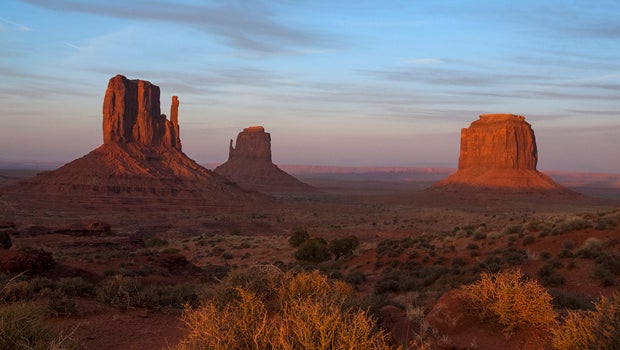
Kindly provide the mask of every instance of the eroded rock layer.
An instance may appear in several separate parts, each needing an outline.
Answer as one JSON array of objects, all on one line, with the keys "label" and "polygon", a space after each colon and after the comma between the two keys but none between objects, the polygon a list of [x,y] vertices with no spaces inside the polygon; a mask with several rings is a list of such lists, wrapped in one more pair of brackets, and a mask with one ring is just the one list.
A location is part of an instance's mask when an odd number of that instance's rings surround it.
[{"label": "eroded rock layer", "polygon": [[302,182],[279,168],[272,162],[271,153],[271,138],[269,133],[266,133],[262,126],[252,126],[245,129],[237,135],[235,147],[233,147],[233,140],[230,140],[229,153],[229,158],[227,162],[214,169],[215,172],[227,178],[245,188],[262,192],[288,192],[311,191],[315,188]]},{"label": "eroded rock layer", "polygon": [[467,128],[461,130],[461,144],[458,171],[446,179],[434,185],[433,188],[447,188],[456,190],[470,188],[484,188],[523,191],[538,190],[564,191],[564,188],[536,169],[538,157],[535,136],[530,124],[525,121],[525,117],[509,114],[483,114]]}]

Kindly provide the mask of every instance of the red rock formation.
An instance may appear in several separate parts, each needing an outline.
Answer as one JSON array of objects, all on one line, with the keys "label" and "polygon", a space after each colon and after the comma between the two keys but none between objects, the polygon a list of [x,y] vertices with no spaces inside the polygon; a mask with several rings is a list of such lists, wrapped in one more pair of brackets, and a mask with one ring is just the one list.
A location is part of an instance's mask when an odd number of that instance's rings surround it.
[{"label": "red rock formation", "polygon": [[121,143],[138,142],[148,146],[163,146],[181,149],[178,131],[178,100],[174,96],[171,110],[171,117],[174,113],[174,121],[167,120],[165,115],[160,114],[160,91],[159,87],[143,80],[130,80],[120,74],[110,79],[105,95],[103,106],[103,137],[104,143],[112,141]]},{"label": "red rock formation", "polygon": [[265,132],[263,126],[253,126],[246,128],[238,134],[236,142],[236,148],[233,148],[233,139],[230,140],[229,153],[229,160],[238,159],[258,159],[270,162],[272,161],[271,154],[271,141],[270,134]]},{"label": "red rock formation", "polygon": [[74,194],[82,198],[89,198],[84,193],[108,195],[112,194],[136,196],[178,196],[196,199],[206,203],[255,200],[260,196],[251,194],[218,175],[202,167],[182,152],[179,135],[178,112],[179,101],[175,95],[172,99],[171,120],[160,114],[159,87],[143,80],[129,80],[123,76],[118,75],[110,79],[103,104],[103,133],[104,144],[84,156],[65,165],[54,171],[41,173],[33,178],[24,180],[6,188],[6,192],[13,192],[23,195],[30,193],[36,196],[58,194]]},{"label": "red rock formation", "polygon": [[488,114],[480,116],[479,120],[472,122],[469,128],[461,129],[461,146],[458,171],[446,179],[434,185],[433,188],[449,188],[458,190],[468,188],[484,188],[526,191],[537,189],[560,191],[565,189],[545,175],[536,170],[537,160],[537,148],[534,132],[523,116],[507,114]]},{"label": "red rock formation", "polygon": [[525,121],[525,117],[507,114],[488,114],[481,115],[479,120],[472,122],[469,128],[463,128],[461,132],[461,147],[459,161],[459,169],[476,168],[527,169],[536,171],[537,159],[537,148],[534,134],[530,124]]},{"label": "red rock formation", "polygon": [[233,147],[233,139],[230,140],[229,153],[229,158],[227,162],[217,167],[214,171],[219,174],[233,181],[243,187],[249,189],[264,192],[287,192],[310,191],[315,190],[310,186],[303,183],[282,170],[272,163],[271,152],[271,139],[270,134],[265,132],[263,126],[250,126],[239,133],[236,140],[236,147]]}]

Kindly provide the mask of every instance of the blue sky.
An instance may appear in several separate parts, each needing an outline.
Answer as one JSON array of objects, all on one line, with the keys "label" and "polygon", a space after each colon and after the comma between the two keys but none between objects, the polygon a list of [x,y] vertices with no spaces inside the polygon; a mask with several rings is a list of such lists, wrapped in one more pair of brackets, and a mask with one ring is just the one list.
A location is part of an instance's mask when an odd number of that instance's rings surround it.
[{"label": "blue sky", "polygon": [[67,162],[101,145],[101,108],[108,79],[117,74],[151,81],[162,89],[162,111],[168,115],[171,95],[178,95],[181,102],[179,114],[184,152],[199,162],[221,162],[227,158],[228,141],[247,125],[263,125],[272,135],[272,150],[275,162],[285,164],[406,166],[457,166],[460,130],[483,113],[511,113],[525,115],[535,130],[539,148],[539,169],[620,173],[620,1],[339,1],[301,0],[253,1],[3,0],[0,11],[0,161],[25,160]]}]

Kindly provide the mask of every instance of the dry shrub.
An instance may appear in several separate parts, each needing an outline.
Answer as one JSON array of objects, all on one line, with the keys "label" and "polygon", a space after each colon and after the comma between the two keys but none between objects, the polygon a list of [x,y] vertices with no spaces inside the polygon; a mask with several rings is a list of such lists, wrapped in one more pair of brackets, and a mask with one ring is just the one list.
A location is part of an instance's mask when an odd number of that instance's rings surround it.
[{"label": "dry shrub", "polygon": [[552,330],[553,336],[553,346],[558,349],[568,350],[589,349],[620,349],[620,294],[617,292],[609,298],[602,297],[595,305],[595,309],[591,311],[569,311],[561,327]]},{"label": "dry shrub", "polygon": [[17,302],[15,303],[0,305],[0,349],[75,349],[79,348],[79,344],[71,337],[71,334],[62,334],[50,328],[46,327],[44,320],[44,310],[38,307],[33,302]]},{"label": "dry shrub", "polygon": [[556,323],[555,314],[551,305],[552,298],[547,291],[535,281],[526,279],[519,270],[509,270],[493,274],[482,273],[481,280],[473,284],[463,287],[470,308],[483,319],[493,321],[502,326],[506,337],[509,338],[517,327],[524,325],[540,328],[546,328]]},{"label": "dry shrub", "polygon": [[273,335],[273,328],[267,326],[267,311],[263,302],[254,294],[238,288],[239,299],[220,307],[212,301],[208,301],[196,309],[187,308],[182,317],[186,327],[187,335],[178,346],[177,349],[211,349],[215,350],[236,349],[269,349],[269,342]]},{"label": "dry shrub", "polygon": [[[176,348],[181,349],[390,349],[386,334],[377,328],[376,321],[364,310],[347,306],[352,296],[351,287],[340,281],[331,281],[316,271],[311,273],[288,274],[274,274],[271,269],[251,270],[252,274],[266,273],[272,277],[279,275],[281,280],[275,283],[271,282],[260,286],[270,285],[273,289],[269,291],[259,287],[260,294],[250,290],[245,286],[234,286],[234,293],[229,293],[227,298],[212,297],[197,308],[186,307],[181,320],[186,324],[187,335]],[[253,283],[248,281],[250,289],[257,286]],[[275,294],[278,302],[271,300]]]}]

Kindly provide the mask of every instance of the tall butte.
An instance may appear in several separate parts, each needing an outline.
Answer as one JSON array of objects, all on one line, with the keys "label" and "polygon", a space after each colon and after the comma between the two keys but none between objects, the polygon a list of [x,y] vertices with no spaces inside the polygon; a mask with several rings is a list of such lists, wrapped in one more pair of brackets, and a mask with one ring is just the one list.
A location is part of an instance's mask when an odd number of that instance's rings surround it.
[{"label": "tall butte", "polygon": [[109,80],[103,104],[103,144],[83,157],[66,164],[55,171],[43,172],[33,178],[22,181],[12,187],[20,193],[54,194],[109,194],[158,197],[172,196],[191,197],[207,203],[244,200],[255,196],[250,194],[218,175],[200,166],[181,151],[178,116],[179,100],[173,95],[170,120],[160,112],[160,88],[145,80],[130,80],[120,74]]},{"label": "tall butte", "polygon": [[214,169],[215,172],[235,182],[244,188],[264,192],[297,192],[314,191],[313,187],[300,181],[294,177],[280,169],[272,162],[271,149],[271,138],[270,134],[265,132],[264,127],[260,126],[250,126],[239,133],[236,140],[236,146],[233,148],[233,139],[230,140],[228,161]]},{"label": "tall butte", "polygon": [[568,191],[547,176],[536,169],[538,159],[537,148],[534,132],[530,124],[525,121],[525,117],[511,114],[483,114],[467,128],[461,129],[461,141],[458,171],[446,179],[433,185],[433,188],[453,190],[478,189],[486,189],[505,190],[519,192],[526,192],[538,190],[559,191]]}]

